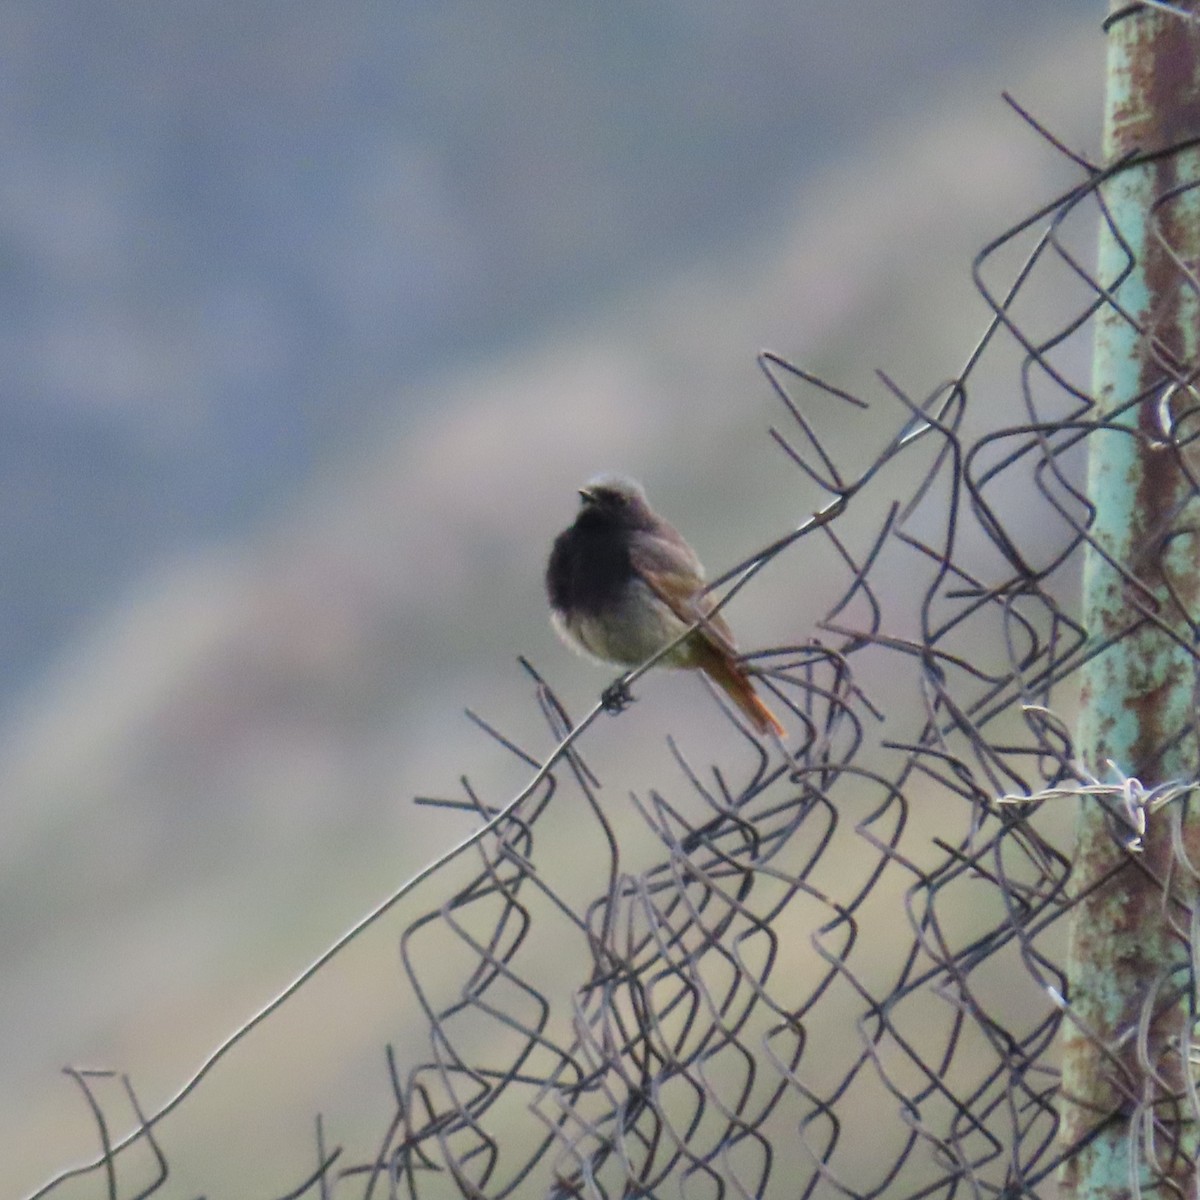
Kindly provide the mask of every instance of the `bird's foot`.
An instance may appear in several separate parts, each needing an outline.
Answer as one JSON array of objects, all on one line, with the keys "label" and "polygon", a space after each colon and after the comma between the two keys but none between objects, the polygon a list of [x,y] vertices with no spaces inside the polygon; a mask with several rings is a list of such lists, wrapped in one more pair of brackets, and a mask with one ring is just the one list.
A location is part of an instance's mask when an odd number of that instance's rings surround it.
[{"label": "bird's foot", "polygon": [[601,693],[601,703],[606,712],[614,715],[622,711],[635,700],[629,688],[625,676],[620,676]]}]

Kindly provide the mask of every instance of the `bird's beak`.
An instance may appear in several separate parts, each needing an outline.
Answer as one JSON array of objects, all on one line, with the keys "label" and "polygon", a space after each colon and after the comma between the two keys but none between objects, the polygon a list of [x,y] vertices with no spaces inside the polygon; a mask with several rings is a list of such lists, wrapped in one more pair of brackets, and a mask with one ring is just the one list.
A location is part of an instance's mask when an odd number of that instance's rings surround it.
[{"label": "bird's beak", "polygon": [[590,503],[595,501],[595,495],[591,490],[585,487],[583,487],[578,489],[578,493],[583,503]]}]

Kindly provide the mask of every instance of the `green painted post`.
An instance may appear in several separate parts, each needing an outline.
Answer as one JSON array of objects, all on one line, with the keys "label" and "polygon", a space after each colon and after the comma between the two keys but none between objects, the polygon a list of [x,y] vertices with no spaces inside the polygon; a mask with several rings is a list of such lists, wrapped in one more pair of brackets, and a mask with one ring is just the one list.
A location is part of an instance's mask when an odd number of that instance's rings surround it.
[{"label": "green painted post", "polygon": [[[1137,263],[1097,321],[1093,383],[1099,419],[1110,415],[1115,429],[1091,435],[1088,488],[1096,513],[1093,531],[1099,549],[1089,549],[1084,566],[1084,618],[1093,637],[1117,640],[1084,670],[1078,752],[1102,778],[1107,760],[1148,786],[1172,779],[1196,778],[1200,763],[1197,733],[1197,616],[1200,606],[1200,501],[1187,474],[1200,479],[1200,449],[1164,445],[1162,399],[1173,380],[1182,384],[1168,404],[1182,435],[1200,434],[1197,394],[1187,390],[1200,363],[1200,313],[1195,278],[1200,267],[1200,189],[1169,194],[1200,176],[1200,153],[1190,149],[1150,158],[1115,174],[1102,193],[1128,250],[1106,229],[1099,249],[1099,278],[1110,287],[1133,253]],[[1080,800],[1068,982],[1060,1134],[1068,1158],[1059,1178],[1063,1196],[1084,1200],[1114,1197],[1181,1198],[1197,1195],[1197,1120],[1188,1095],[1189,1050],[1197,1002],[1191,936],[1198,888],[1184,861],[1200,866],[1200,821],[1195,800],[1178,802],[1150,817],[1142,851],[1128,850],[1098,798]],[[1200,26],[1159,7],[1117,2],[1110,17],[1104,160],[1167,149],[1200,134]],[[1186,267],[1181,268],[1154,234],[1158,229]],[[1104,559],[1107,554],[1140,582],[1132,583]]]}]

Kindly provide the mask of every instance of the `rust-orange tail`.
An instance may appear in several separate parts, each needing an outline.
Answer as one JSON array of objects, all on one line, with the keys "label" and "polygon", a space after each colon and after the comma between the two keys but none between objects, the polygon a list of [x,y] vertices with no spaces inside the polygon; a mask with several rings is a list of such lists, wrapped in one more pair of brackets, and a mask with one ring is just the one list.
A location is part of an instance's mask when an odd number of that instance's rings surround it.
[{"label": "rust-orange tail", "polygon": [[761,734],[771,731],[782,737],[785,732],[784,728],[754,690],[749,672],[737,659],[709,641],[704,641],[697,649],[695,665],[704,672],[725,691]]}]

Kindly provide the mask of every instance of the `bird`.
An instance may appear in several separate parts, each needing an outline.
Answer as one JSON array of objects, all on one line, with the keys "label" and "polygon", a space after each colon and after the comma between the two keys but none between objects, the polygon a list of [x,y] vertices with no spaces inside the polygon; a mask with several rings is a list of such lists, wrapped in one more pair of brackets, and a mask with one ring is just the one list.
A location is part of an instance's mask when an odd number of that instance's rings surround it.
[{"label": "bird", "polygon": [[554,628],[567,646],[593,660],[633,667],[651,658],[698,620],[704,622],[661,660],[668,666],[700,670],[721,687],[759,733],[784,735],[784,728],[753,688],[750,672],[739,656],[731,630],[721,613],[713,613],[714,601],[705,594],[705,574],[697,555],[678,531],[651,508],[641,484],[623,476],[604,473],[579,488],[580,508],[573,523],[554,539],[544,579]]}]

